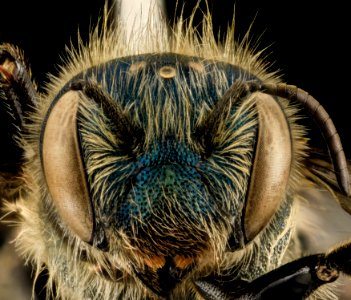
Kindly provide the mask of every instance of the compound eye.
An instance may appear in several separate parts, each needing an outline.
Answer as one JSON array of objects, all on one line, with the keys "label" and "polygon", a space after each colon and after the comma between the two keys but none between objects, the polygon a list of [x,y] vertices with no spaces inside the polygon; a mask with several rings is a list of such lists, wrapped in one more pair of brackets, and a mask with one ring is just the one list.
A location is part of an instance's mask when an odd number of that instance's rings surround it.
[{"label": "compound eye", "polygon": [[247,241],[252,240],[269,222],[279,207],[285,196],[290,174],[292,155],[292,149],[290,132],[286,118],[280,106],[274,98],[268,94],[258,93],[255,101],[258,114],[258,138],[254,158],[253,169],[251,174],[244,216],[244,230]]},{"label": "compound eye", "polygon": [[42,163],[48,190],[54,205],[60,217],[70,230],[85,242],[92,242],[94,224],[92,206],[89,194],[86,176],[82,159],[80,143],[78,135],[77,120],[77,115],[81,93],[77,91],[67,91],[55,104],[49,112],[42,137]]}]

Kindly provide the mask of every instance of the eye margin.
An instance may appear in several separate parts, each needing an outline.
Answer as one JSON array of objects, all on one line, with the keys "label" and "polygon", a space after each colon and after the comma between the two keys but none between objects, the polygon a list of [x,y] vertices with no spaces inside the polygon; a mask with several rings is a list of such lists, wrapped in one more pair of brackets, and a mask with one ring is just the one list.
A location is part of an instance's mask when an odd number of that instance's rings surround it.
[{"label": "eye margin", "polygon": [[[212,151],[217,148],[213,140],[216,135],[223,130],[224,122],[232,113],[233,106],[242,104],[248,97],[247,96],[252,94],[253,98],[253,105],[256,110],[256,114],[258,121],[256,134],[257,140],[254,144],[253,161],[246,194],[241,221],[237,225],[241,226],[244,236],[242,242],[245,244],[252,240],[269,222],[279,207],[285,192],[288,184],[292,160],[292,144],[289,125],[285,115],[277,101],[273,96],[256,90],[258,83],[252,84],[252,81],[247,81],[237,80],[224,94],[217,102],[211,111],[194,130],[193,136],[203,150],[203,158],[209,157]],[[232,236],[230,236],[228,242],[229,248],[232,249],[231,240]]]},{"label": "eye margin", "polygon": [[131,155],[133,154],[131,149],[143,141],[143,131],[132,122],[130,117],[124,113],[122,107],[95,83],[83,80],[76,80],[54,100],[43,122],[40,140],[40,149],[41,163],[49,193],[60,217],[65,225],[77,236],[82,240],[97,247],[102,250],[107,251],[108,245],[103,227],[96,218],[89,192],[87,176],[82,158],[82,152],[77,118],[80,102],[83,96],[99,105],[110,120],[116,124],[114,133],[122,139],[133,136],[133,143],[127,142],[124,149]]}]

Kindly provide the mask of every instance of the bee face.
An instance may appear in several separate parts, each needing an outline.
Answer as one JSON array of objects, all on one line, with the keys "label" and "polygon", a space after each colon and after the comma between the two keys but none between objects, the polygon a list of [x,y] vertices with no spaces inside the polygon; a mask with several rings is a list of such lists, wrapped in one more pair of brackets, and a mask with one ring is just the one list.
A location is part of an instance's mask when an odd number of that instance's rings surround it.
[{"label": "bee face", "polygon": [[[74,77],[58,93],[45,116],[41,131],[41,163],[49,196],[46,201],[53,204],[53,211],[58,213],[57,221],[80,239],[98,248],[103,244],[108,254],[123,256],[125,260],[136,264],[133,271],[149,286],[148,279],[153,274],[158,285],[151,288],[160,294],[168,294],[181,279],[199,265],[201,261],[211,253],[220,256],[228,250],[241,249],[263,229],[278,208],[283,196],[283,190],[272,194],[272,204],[256,223],[251,221],[253,215],[257,215],[255,201],[260,201],[260,184],[256,177],[250,175],[254,167],[261,181],[262,156],[275,143],[262,141],[282,136],[289,149],[284,159],[282,183],[285,189],[289,177],[290,159],[290,136],[285,118],[280,125],[286,126],[278,136],[265,132],[263,124],[259,135],[259,117],[269,115],[263,110],[281,111],[274,99],[268,98],[255,107],[255,98],[245,97],[227,105],[221,104],[219,98],[237,81],[258,80],[255,76],[232,64],[204,60],[198,57],[169,53],[161,55],[142,55],[117,59],[90,68]],[[256,192],[248,198],[250,180]],[[161,273],[169,278],[166,284],[162,284]],[[284,223],[289,214],[278,221]],[[254,165],[255,157],[260,161]],[[215,259],[207,259],[214,264]]]}]

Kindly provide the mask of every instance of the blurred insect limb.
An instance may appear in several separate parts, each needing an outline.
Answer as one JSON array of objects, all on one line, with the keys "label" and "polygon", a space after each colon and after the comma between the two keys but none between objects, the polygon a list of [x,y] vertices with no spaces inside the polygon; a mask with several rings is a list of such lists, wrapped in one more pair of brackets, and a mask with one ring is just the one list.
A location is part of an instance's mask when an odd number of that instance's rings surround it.
[{"label": "blurred insect limb", "polygon": [[160,34],[159,29],[167,26],[166,23],[166,11],[165,4],[163,0],[122,0],[116,0],[116,14],[119,25],[120,26],[125,29],[126,38],[129,42],[130,45],[134,45],[135,49],[141,49],[140,46],[149,38],[155,35]]}]

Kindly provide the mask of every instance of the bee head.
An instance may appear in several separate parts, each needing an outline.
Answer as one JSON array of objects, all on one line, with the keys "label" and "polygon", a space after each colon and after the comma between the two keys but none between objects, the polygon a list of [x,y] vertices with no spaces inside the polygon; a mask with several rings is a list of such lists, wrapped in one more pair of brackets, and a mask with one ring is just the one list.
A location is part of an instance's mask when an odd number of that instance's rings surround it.
[{"label": "bee head", "polygon": [[[223,63],[205,62],[198,58],[169,54],[155,56],[149,55],[117,60],[92,68],[79,75],[66,85],[54,100],[46,116],[41,135],[41,160],[47,187],[59,223],[79,239],[112,254],[123,255],[131,261],[133,272],[148,286],[159,294],[166,294],[209,253],[215,253],[214,257],[222,257],[230,243],[230,251],[241,249],[258,235],[269,222],[280,205],[288,185],[291,159],[291,145],[288,124],[280,106],[272,96],[262,94],[250,95],[243,87],[243,77],[250,80],[255,78],[237,67]],[[155,278],[152,285],[148,282],[150,278]]]}]

